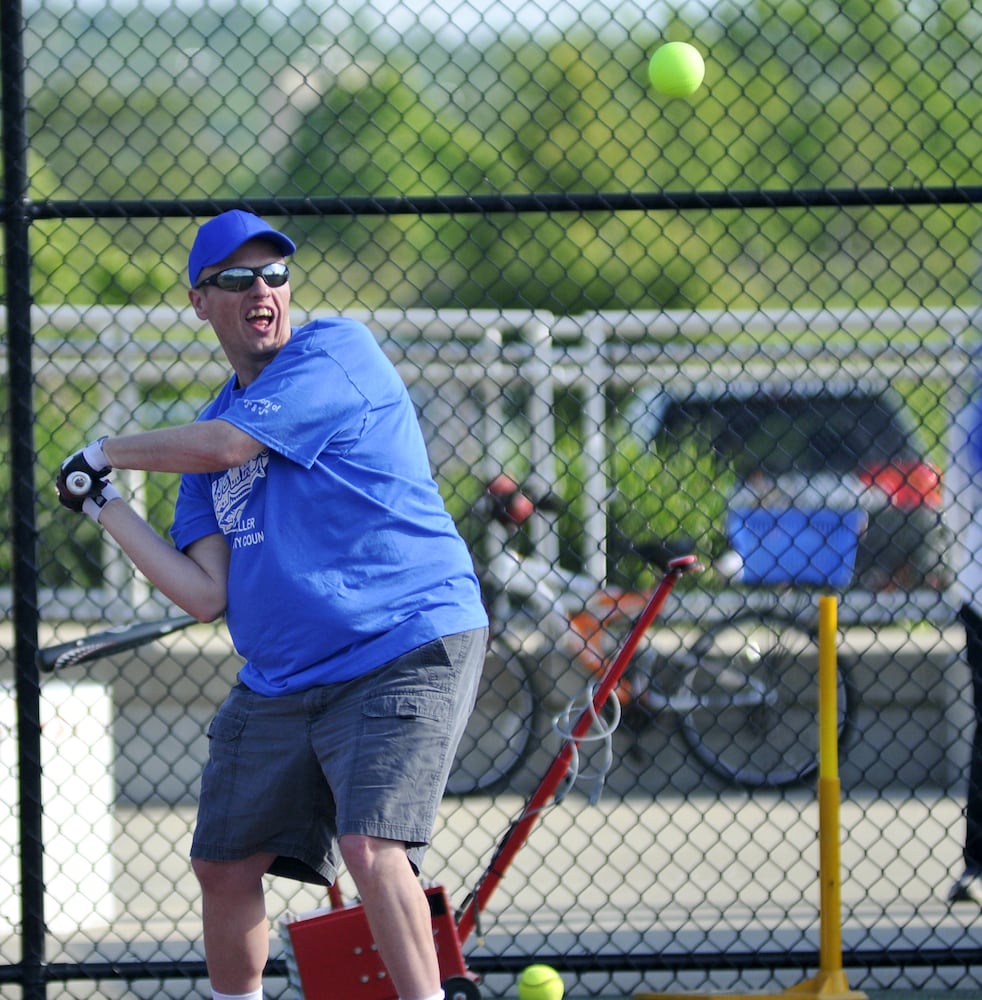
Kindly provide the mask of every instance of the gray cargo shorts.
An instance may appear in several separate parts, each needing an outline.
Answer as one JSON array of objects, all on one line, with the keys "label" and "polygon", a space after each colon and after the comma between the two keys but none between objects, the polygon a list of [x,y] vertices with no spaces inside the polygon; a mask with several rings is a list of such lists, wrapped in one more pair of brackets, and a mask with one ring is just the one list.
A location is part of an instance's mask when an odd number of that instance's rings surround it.
[{"label": "gray cargo shorts", "polygon": [[332,884],[341,862],[336,840],[344,834],[359,834],[403,842],[417,874],[430,838],[453,758],[474,703],[486,651],[486,628],[455,634],[423,645],[361,677],[284,696],[266,698],[239,684],[232,689],[209,726],[209,758],[202,776],[197,822],[191,849],[192,858],[220,861],[240,860],[265,851],[278,855],[269,872],[321,884]]}]

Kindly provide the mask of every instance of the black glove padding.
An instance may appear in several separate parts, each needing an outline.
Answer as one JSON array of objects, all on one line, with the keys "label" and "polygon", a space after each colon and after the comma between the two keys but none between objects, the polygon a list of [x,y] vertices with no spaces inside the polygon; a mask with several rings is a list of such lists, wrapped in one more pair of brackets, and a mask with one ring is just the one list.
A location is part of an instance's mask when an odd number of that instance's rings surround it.
[{"label": "black glove padding", "polygon": [[101,446],[107,437],[103,437],[67,458],[61,465],[61,473],[67,479],[71,473],[83,473],[89,476],[94,487],[97,480],[104,478],[112,471],[108,464],[104,464],[97,467],[92,464],[91,456],[95,454],[99,455],[101,461],[106,462]]},{"label": "black glove padding", "polygon": [[[92,480],[89,490],[81,494],[69,487],[71,474],[67,478],[63,472],[56,478],[56,486],[60,503],[67,508],[77,513],[89,513],[97,522],[102,509],[110,500],[120,498],[120,494],[108,479]],[[90,500],[94,501],[94,506],[87,508],[85,503]]]}]

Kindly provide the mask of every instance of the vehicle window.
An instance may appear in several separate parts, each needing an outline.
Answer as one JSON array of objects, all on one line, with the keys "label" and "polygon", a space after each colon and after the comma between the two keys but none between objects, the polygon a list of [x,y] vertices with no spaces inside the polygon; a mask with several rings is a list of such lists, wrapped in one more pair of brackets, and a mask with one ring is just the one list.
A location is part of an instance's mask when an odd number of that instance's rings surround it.
[{"label": "vehicle window", "polygon": [[675,401],[668,407],[656,447],[660,454],[683,441],[697,440],[725,468],[732,468],[741,479],[758,469],[772,476],[790,472],[812,473],[828,471],[844,474],[891,459],[914,458],[917,454],[898,418],[898,414],[885,398],[877,396],[847,396],[841,397],[720,399]]}]

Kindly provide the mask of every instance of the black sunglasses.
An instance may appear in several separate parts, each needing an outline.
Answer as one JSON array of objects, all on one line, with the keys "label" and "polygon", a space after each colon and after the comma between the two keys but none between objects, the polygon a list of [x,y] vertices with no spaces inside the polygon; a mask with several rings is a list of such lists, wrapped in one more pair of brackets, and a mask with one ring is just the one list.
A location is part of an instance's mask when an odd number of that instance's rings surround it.
[{"label": "black sunglasses", "polygon": [[289,279],[290,274],[288,266],[281,262],[274,262],[255,268],[240,266],[225,269],[199,282],[194,288],[199,289],[205,286],[213,286],[225,291],[244,292],[253,286],[257,277],[261,277],[269,287],[276,288],[285,284]]}]

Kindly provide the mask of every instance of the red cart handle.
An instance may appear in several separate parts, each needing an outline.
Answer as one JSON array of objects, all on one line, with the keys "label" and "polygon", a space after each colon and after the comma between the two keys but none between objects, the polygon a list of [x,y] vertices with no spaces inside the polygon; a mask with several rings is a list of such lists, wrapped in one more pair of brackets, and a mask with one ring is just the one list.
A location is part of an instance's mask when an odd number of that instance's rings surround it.
[{"label": "red cart handle", "polygon": [[540,812],[552,798],[569,769],[574,752],[590,729],[592,721],[600,712],[629,664],[643,636],[662,609],[673,587],[682,574],[702,568],[695,555],[687,555],[669,561],[665,575],[650,596],[615,657],[607,667],[594,691],[592,703],[586,706],[571,729],[568,737],[536,790],[528,800],[521,814],[513,823],[498,846],[488,868],[457,914],[457,930],[460,943],[464,942],[476,925],[479,913],[484,910],[491,895],[520,847],[524,844]]}]

